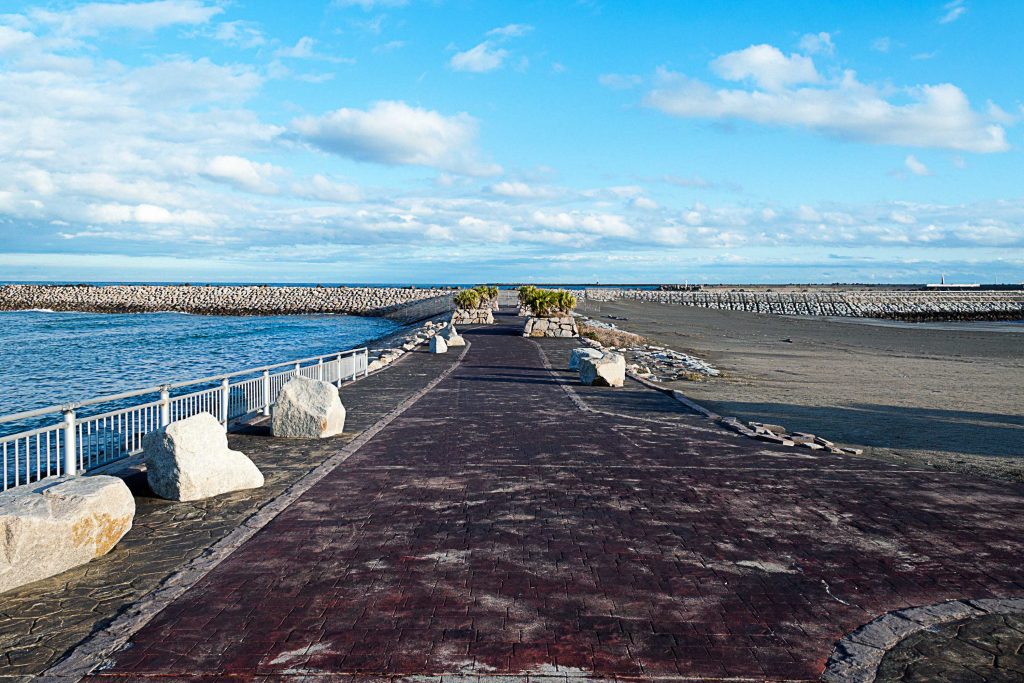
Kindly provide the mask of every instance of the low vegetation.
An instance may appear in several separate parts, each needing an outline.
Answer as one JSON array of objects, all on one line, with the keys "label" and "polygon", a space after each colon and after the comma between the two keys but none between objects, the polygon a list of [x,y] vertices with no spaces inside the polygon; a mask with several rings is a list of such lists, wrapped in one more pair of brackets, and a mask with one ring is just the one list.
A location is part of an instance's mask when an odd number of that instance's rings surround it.
[{"label": "low vegetation", "polygon": [[535,317],[553,317],[567,315],[576,307],[576,297],[567,291],[559,290],[545,290],[530,286],[526,286],[519,290],[520,303],[529,308]]},{"label": "low vegetation", "polygon": [[591,339],[600,343],[606,347],[615,347],[617,348],[639,346],[644,344],[647,340],[643,337],[639,335],[621,330],[594,326],[583,322],[578,322],[578,327],[580,332],[580,336]]},{"label": "low vegetation", "polygon": [[453,300],[456,306],[461,309],[476,309],[480,307],[481,303],[481,297],[479,292],[475,288],[461,291],[454,295]]},{"label": "low vegetation", "polygon": [[456,306],[461,309],[474,309],[485,307],[493,302],[498,297],[498,287],[487,285],[478,285],[470,289],[463,290],[454,295],[453,300]]}]

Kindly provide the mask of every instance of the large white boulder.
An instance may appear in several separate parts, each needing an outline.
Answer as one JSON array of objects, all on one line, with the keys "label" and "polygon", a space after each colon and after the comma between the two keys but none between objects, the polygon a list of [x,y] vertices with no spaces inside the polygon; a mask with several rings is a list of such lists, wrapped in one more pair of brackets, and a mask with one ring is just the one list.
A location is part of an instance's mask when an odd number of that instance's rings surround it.
[{"label": "large white boulder", "polygon": [[440,335],[436,335],[430,339],[429,350],[431,354],[442,354],[448,352],[448,346],[444,339]]},{"label": "large white boulder", "polygon": [[462,347],[466,345],[465,341],[462,336],[458,334],[457,330],[454,324],[449,324],[438,333],[445,341],[448,347]]},{"label": "large white boulder", "polygon": [[623,387],[625,378],[625,358],[619,353],[605,353],[597,358],[581,358],[579,366],[579,376],[582,383],[588,385],[616,387]]},{"label": "large white boulder", "polygon": [[582,358],[599,358],[603,355],[601,351],[597,349],[588,347],[580,347],[572,350],[570,356],[568,367],[569,370],[578,370]]},{"label": "large white boulder", "polygon": [[275,437],[296,438],[324,438],[343,433],[346,411],[340,399],[337,388],[327,382],[297,376],[291,379],[282,387],[272,411],[272,432]]},{"label": "large white boulder", "polygon": [[148,482],[154,493],[165,499],[181,501],[199,500],[233,491],[261,487],[265,479],[255,464],[243,453],[229,449],[225,427],[210,413],[200,413],[148,434],[142,439]]},{"label": "large white boulder", "polygon": [[131,528],[135,512],[135,501],[127,485],[117,477],[96,475],[77,477],[52,477],[0,493],[0,592],[58,574],[109,552]]}]

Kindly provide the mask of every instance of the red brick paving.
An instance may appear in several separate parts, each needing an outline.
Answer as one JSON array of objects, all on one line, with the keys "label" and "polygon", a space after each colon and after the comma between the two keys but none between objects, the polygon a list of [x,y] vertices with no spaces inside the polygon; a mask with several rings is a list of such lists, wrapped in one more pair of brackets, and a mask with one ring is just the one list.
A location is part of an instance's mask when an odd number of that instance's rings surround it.
[{"label": "red brick paving", "polygon": [[961,597],[1024,596],[1021,536],[1024,507],[1023,487],[940,473],[907,470],[871,460],[783,449],[676,422],[662,424],[581,412],[544,369],[536,345],[498,325],[470,336],[473,346],[463,366],[137,633],[102,676],[235,675],[245,678],[334,674],[363,678],[383,675],[518,674],[651,678],[817,679],[837,638],[886,611]]}]

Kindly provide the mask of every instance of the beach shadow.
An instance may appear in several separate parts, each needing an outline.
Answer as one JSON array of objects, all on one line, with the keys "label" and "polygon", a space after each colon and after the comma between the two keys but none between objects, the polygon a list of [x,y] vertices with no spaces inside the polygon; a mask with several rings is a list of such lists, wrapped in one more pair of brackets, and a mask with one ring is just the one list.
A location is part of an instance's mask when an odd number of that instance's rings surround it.
[{"label": "beach shadow", "polygon": [[759,402],[706,401],[705,405],[724,415],[735,415],[743,419],[779,423],[791,430],[812,432],[839,442],[898,450],[905,449],[925,450],[995,457],[1024,458],[1024,416],[945,409],[920,408],[864,403],[825,407]]}]

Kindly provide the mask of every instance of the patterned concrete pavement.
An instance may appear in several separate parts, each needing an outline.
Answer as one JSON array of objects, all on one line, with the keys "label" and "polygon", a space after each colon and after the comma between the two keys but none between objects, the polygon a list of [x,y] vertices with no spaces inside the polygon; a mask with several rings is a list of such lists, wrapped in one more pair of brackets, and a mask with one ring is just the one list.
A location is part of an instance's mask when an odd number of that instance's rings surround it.
[{"label": "patterned concrete pavement", "polygon": [[[570,397],[535,342],[515,336],[511,324],[472,331],[470,355],[452,374],[136,633],[96,676],[276,679],[281,677],[374,679],[408,676],[690,679],[817,680],[838,638],[887,611],[955,599],[1024,596],[1020,535],[1024,504],[1022,487],[894,466],[859,458],[780,449],[712,430],[661,396],[663,419],[638,419],[641,411],[617,410],[610,391],[581,390],[583,410]],[[554,366],[565,362],[567,343],[544,340]]]},{"label": "patterned concrete pavement", "polygon": [[127,480],[136,497],[137,512],[132,531],[110,553],[87,564],[0,596],[0,679],[37,675],[60,659],[70,648],[164,583],[184,565],[207,552],[208,548],[239,527],[243,522],[451,366],[456,358],[417,352],[385,371],[347,386],[340,391],[349,411],[345,435],[319,442],[292,442],[269,439],[265,426],[230,435],[230,447],[247,453],[266,475],[266,485],[261,489],[242,491],[202,501],[175,504],[155,497],[149,490],[143,474],[128,474]]}]

